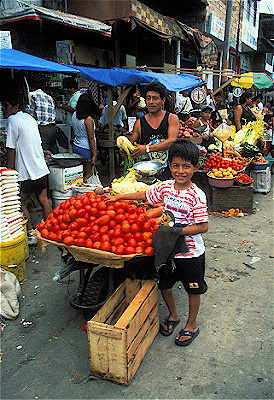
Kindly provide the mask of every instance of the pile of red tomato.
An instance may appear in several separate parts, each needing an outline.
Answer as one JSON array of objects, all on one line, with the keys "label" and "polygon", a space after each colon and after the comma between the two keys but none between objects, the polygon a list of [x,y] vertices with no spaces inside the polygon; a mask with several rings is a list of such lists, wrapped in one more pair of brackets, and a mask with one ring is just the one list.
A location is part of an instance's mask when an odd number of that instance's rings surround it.
[{"label": "pile of red tomato", "polygon": [[128,201],[119,201],[106,203],[102,197],[93,192],[89,192],[84,195],[78,195],[66,200],[56,207],[48,217],[45,222],[38,223],[37,228],[40,232],[42,237],[51,240],[64,243],[67,245],[74,245],[111,252],[118,255],[141,254],[152,255],[154,251],[152,244],[153,233],[158,227],[155,220],[147,215],[144,207],[132,204]]},{"label": "pile of red tomato", "polygon": [[253,182],[253,179],[246,174],[240,174],[236,176],[235,181],[241,183],[245,183],[245,184]]},{"label": "pile of red tomato", "polygon": [[242,166],[233,160],[231,159],[226,159],[220,156],[212,155],[206,160],[206,161],[204,165],[204,170],[208,170],[209,171],[215,168],[216,169],[222,168],[226,169],[229,167],[236,171],[239,171],[243,169],[243,166]]}]

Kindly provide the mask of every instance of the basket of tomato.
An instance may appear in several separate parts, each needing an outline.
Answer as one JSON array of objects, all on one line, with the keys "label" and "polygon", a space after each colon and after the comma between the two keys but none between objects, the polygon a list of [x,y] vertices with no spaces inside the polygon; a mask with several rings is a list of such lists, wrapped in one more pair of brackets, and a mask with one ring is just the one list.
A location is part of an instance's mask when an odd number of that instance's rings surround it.
[{"label": "basket of tomato", "polygon": [[[129,259],[136,255],[151,255],[155,252],[152,246],[152,239],[154,232],[158,227],[156,219],[149,216],[146,211],[145,207],[134,204],[126,200],[109,203],[105,202],[102,196],[97,195],[93,192],[89,192],[84,195],[78,195],[65,200],[49,214],[45,222],[40,222],[37,226],[37,237],[42,241],[60,246],[67,247],[72,254],[76,254],[80,255],[75,260],[91,262],[94,256],[97,261],[106,258],[110,260],[109,266],[115,266],[111,263],[122,258]],[[85,256],[81,258],[81,252]],[[105,261],[103,265],[108,265]]]},{"label": "basket of tomato", "polygon": [[211,156],[207,158],[206,162],[204,164],[204,170],[210,171],[213,169],[217,169],[217,170],[221,168],[226,169],[230,167],[231,168],[235,171],[239,172],[243,170],[245,168],[244,167],[233,160],[228,158],[224,158],[221,156],[211,155]]},{"label": "basket of tomato", "polygon": [[235,178],[235,183],[236,185],[245,186],[251,185],[251,184],[253,181],[253,179],[246,174],[242,173],[238,175]]}]

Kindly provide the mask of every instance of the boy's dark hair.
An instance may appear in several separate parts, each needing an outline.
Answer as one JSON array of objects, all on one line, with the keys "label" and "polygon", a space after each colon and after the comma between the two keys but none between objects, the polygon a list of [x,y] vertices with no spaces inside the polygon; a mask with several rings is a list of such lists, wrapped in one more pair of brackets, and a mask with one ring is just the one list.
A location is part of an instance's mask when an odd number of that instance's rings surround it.
[{"label": "boy's dark hair", "polygon": [[194,166],[198,165],[199,155],[199,150],[197,146],[191,142],[183,139],[181,140],[177,140],[172,143],[169,149],[168,154],[168,162],[171,163],[173,159],[173,158],[178,157],[184,160],[184,161],[188,161]]},{"label": "boy's dark hair", "polygon": [[162,84],[158,82],[154,82],[146,86],[145,92],[145,96],[146,95],[148,91],[153,91],[159,93],[160,96],[162,100],[166,98],[167,96],[167,94],[166,87]]},{"label": "boy's dark hair", "polygon": [[63,84],[63,88],[69,89],[72,88],[78,89],[78,84],[75,78],[71,77],[66,77],[68,78],[64,78],[62,82]]},{"label": "boy's dark hair", "polygon": [[99,108],[96,104],[92,98],[92,97],[91,93],[87,92],[82,94],[79,98],[77,102],[76,109],[76,116],[79,120],[87,118],[89,116],[96,119],[99,118],[100,113]]},{"label": "boy's dark hair", "polygon": [[19,92],[14,90],[9,90],[11,91],[8,91],[4,94],[1,97],[1,102],[7,101],[13,107],[18,105],[19,106],[18,109],[20,111],[24,111],[25,109],[25,103],[23,98],[23,94]]}]

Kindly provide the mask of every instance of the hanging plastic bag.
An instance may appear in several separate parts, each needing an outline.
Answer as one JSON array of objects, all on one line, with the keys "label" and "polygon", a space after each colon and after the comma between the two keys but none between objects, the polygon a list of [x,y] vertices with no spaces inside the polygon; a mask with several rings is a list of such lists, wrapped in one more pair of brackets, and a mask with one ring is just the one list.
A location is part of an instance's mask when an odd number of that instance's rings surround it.
[{"label": "hanging plastic bag", "polygon": [[103,187],[103,186],[98,175],[98,173],[95,167],[96,166],[93,166],[92,171],[92,175],[87,179],[86,183],[92,186],[92,189],[95,189],[97,187]]},{"label": "hanging plastic bag", "polygon": [[227,124],[224,122],[218,126],[213,132],[213,135],[222,142],[225,142],[230,136],[233,131],[231,127]]}]

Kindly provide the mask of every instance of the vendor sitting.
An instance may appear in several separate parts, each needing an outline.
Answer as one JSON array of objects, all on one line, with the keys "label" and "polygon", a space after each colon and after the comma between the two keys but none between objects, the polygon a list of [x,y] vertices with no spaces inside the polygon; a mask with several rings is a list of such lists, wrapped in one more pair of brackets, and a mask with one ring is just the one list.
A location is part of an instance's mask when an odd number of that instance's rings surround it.
[{"label": "vendor sitting", "polygon": [[215,140],[212,134],[213,127],[212,124],[211,115],[213,110],[211,106],[207,104],[207,105],[202,106],[200,116],[201,117],[194,122],[193,127],[194,128],[199,132],[203,139],[202,143],[201,145],[207,148],[211,144],[215,144]]}]

